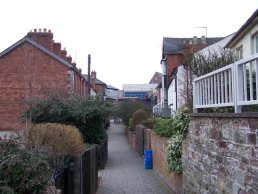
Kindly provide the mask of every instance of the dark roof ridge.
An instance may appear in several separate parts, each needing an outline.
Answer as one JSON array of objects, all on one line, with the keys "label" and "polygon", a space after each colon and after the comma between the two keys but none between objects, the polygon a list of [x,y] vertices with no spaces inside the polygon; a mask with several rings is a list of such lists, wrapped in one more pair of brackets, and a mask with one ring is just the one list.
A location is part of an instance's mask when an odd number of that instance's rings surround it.
[{"label": "dark roof ridge", "polygon": [[235,32],[235,34],[231,39],[226,45],[225,48],[229,47],[232,43],[233,45],[233,43],[245,28],[249,26],[248,25],[252,23],[252,22],[258,15],[258,7],[256,10],[247,20],[239,29],[239,30]]},{"label": "dark roof ridge", "polygon": [[83,79],[84,77],[80,71],[75,67],[64,59],[54,53],[38,43],[30,38],[26,36],[24,37],[6,49],[2,52],[0,53],[0,57],[2,57],[17,47],[23,43],[27,41],[28,42],[45,53],[49,55],[53,58],[55,59],[64,65],[71,69],[74,69]]}]

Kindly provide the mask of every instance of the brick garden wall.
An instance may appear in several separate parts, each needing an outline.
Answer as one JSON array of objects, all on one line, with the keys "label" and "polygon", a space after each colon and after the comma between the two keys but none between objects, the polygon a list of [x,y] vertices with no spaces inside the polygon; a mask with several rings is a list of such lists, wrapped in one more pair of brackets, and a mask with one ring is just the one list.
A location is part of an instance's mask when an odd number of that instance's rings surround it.
[{"label": "brick garden wall", "polygon": [[169,173],[167,166],[166,157],[166,152],[167,142],[168,138],[162,138],[156,135],[152,132],[151,135],[151,144],[153,155],[153,167],[157,174],[165,180],[177,194],[182,193],[183,193],[182,182],[182,175],[178,175],[173,173]]},{"label": "brick garden wall", "polygon": [[256,134],[258,127],[258,122],[257,118],[248,118],[245,114],[240,114],[240,115],[229,116],[231,115],[195,117],[190,124],[189,132],[186,138],[183,142],[183,181],[184,193],[230,193],[235,194],[258,193],[258,143]]},{"label": "brick garden wall", "polygon": [[166,150],[167,138],[161,138],[158,136],[154,134],[152,130],[140,125],[137,125],[136,128],[135,133],[132,133],[129,128],[126,127],[125,132],[128,138],[129,142],[132,146],[135,151],[142,157],[143,153],[145,149],[152,149],[153,159],[153,168],[158,175],[164,180],[165,180],[168,185],[170,185],[173,190],[178,194],[182,193],[182,175],[173,174],[168,172],[166,161]]}]

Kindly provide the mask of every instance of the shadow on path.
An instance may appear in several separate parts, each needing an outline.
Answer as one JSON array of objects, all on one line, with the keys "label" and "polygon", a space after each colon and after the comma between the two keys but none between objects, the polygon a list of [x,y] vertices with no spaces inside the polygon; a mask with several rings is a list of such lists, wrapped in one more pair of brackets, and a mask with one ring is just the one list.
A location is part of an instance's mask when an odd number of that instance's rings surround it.
[{"label": "shadow on path", "polygon": [[153,170],[148,170],[144,169],[143,160],[130,146],[126,137],[124,134],[124,125],[119,125],[112,124],[108,130],[108,134],[109,138],[108,143],[108,162],[104,170],[99,170],[99,188],[97,194],[162,194],[173,194],[172,190],[168,186]]}]

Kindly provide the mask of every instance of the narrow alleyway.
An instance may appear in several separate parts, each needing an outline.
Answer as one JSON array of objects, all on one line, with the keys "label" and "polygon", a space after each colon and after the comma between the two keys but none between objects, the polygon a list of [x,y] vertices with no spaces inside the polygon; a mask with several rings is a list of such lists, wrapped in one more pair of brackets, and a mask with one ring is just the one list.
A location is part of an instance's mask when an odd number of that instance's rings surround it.
[{"label": "narrow alleyway", "polygon": [[168,194],[173,193],[164,181],[152,170],[148,170],[144,169],[143,160],[130,146],[126,137],[124,134],[124,126],[111,123],[111,126],[108,131],[109,138],[108,149],[109,150],[108,157],[108,163],[104,170],[99,170],[99,188],[97,194]]}]

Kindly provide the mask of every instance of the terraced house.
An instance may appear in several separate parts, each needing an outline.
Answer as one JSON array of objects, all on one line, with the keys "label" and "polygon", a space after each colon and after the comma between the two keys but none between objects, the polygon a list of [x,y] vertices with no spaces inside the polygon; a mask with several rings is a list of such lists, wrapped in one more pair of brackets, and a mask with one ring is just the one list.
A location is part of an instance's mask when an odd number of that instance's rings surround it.
[{"label": "terraced house", "polygon": [[90,85],[82,74],[81,69],[77,68],[75,62],[72,62],[72,56],[67,56],[67,52],[65,49],[61,49],[61,43],[55,42],[53,39],[53,34],[50,30],[45,29],[41,30],[36,30],[28,32],[26,36],[18,41],[2,52],[0,54],[0,132],[19,129],[25,126],[25,124],[21,116],[22,111],[32,98],[38,97],[43,98],[50,94],[57,93],[60,95],[76,95],[83,96],[88,95]]}]

